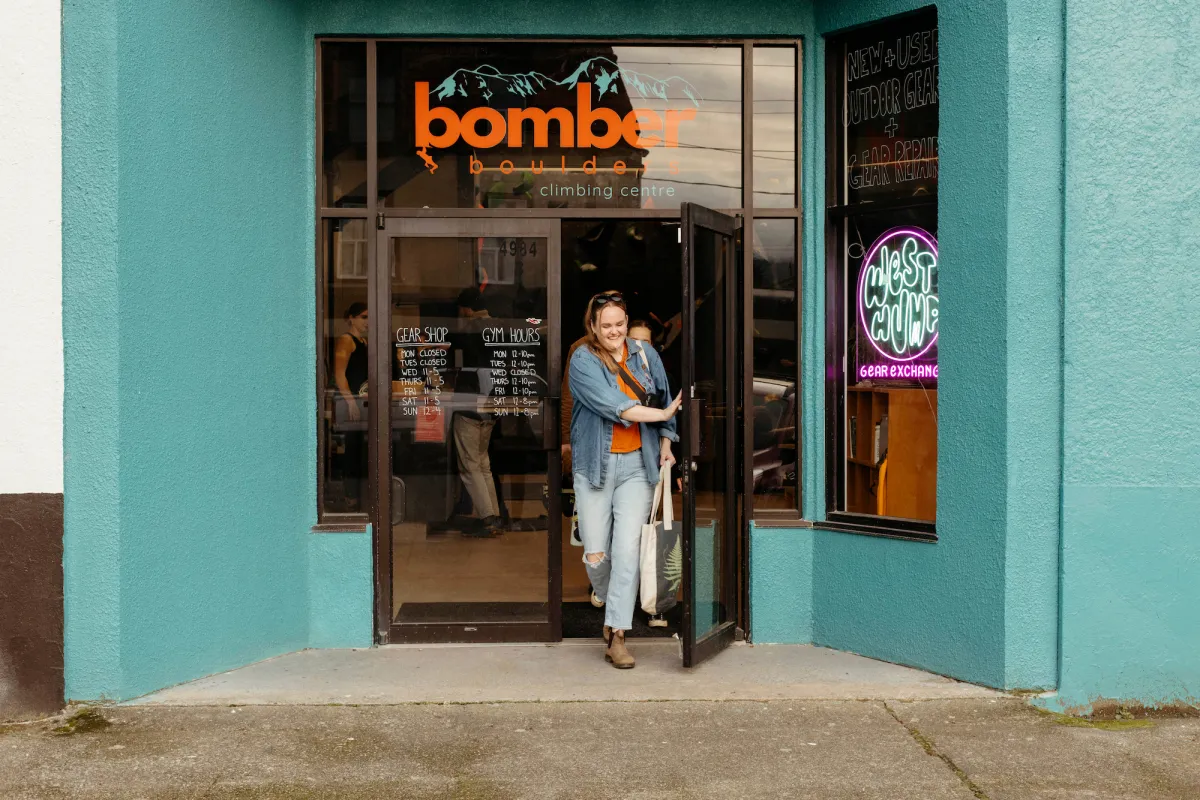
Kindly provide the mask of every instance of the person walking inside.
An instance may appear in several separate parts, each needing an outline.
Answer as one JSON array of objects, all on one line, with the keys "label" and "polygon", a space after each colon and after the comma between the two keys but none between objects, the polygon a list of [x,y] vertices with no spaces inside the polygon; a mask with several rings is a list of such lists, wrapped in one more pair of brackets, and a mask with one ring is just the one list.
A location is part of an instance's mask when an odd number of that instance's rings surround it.
[{"label": "person walking inside", "polygon": [[584,561],[594,592],[606,609],[602,635],[606,644],[605,659],[619,669],[633,668],[635,660],[626,647],[625,634],[631,627],[638,588],[641,526],[648,518],[660,466],[674,463],[671,444],[678,441],[675,417],[681,403],[681,394],[667,404],[670,393],[666,374],[658,354],[648,344],[627,338],[628,318],[624,298],[616,292],[598,294],[589,301],[585,316],[586,344],[576,349],[569,363],[569,384],[574,403],[571,425],[573,479],[580,537],[584,544]]},{"label": "person walking inside", "polygon": [[368,352],[367,335],[369,323],[368,306],[361,302],[352,302],[345,311],[346,332],[340,335],[335,342],[332,374],[336,390],[337,406],[335,413],[336,424],[344,430],[344,453],[342,459],[342,472],[344,491],[349,511],[365,510],[364,486],[367,472],[366,411],[365,407],[368,391]]},{"label": "person walking inside", "polygon": [[[493,415],[480,411],[476,410],[460,410],[453,415],[453,434],[460,476],[478,519],[478,526],[464,531],[464,535],[479,538],[498,536],[502,531],[499,501],[490,458],[490,444],[496,421]],[[489,360],[482,338],[482,330],[491,318],[481,292],[473,287],[460,292],[458,301],[459,323],[458,332],[451,338],[462,356],[463,367],[455,387],[456,395],[475,395],[476,402],[491,395]]]}]

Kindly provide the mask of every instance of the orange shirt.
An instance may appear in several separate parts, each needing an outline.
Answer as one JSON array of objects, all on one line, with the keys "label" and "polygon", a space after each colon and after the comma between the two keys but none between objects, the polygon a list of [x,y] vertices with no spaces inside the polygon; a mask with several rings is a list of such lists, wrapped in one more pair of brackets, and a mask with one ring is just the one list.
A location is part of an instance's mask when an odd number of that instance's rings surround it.
[{"label": "orange shirt", "polygon": [[[619,454],[633,452],[640,449],[641,441],[640,424],[634,423],[627,427],[622,423],[615,423],[613,433],[611,452]],[[618,372],[617,377],[618,386],[625,395],[634,400],[638,399],[636,394],[626,383],[622,372]],[[627,345],[624,351],[623,358],[627,360],[629,354]]]}]

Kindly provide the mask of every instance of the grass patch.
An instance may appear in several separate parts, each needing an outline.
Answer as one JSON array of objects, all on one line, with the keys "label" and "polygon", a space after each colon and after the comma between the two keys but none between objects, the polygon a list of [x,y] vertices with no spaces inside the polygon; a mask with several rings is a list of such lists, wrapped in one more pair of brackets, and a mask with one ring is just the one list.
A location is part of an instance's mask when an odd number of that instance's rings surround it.
[{"label": "grass patch", "polygon": [[1147,719],[1124,718],[1110,719],[1099,719],[1066,715],[1057,713],[1043,709],[1036,709],[1042,716],[1047,716],[1056,724],[1069,727],[1087,728],[1110,731],[1121,731],[1125,730],[1156,727],[1154,721]]},{"label": "grass patch", "polygon": [[84,707],[77,711],[65,720],[63,724],[53,729],[53,734],[62,736],[97,732],[107,729],[112,723],[103,716],[99,709],[90,707]]}]

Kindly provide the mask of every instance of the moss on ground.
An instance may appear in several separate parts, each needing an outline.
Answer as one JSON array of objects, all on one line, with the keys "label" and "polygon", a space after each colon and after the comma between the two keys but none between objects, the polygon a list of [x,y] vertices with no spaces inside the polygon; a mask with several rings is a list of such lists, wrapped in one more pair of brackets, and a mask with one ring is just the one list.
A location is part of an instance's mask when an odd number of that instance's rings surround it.
[{"label": "moss on ground", "polygon": [[69,716],[62,725],[53,729],[53,734],[63,736],[99,732],[110,727],[112,723],[102,714],[98,708],[90,707],[83,707]]}]

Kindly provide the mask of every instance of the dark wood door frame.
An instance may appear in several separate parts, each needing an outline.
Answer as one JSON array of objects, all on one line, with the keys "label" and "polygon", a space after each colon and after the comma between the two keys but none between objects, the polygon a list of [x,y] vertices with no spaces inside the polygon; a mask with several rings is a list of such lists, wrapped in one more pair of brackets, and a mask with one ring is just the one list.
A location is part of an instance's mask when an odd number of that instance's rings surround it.
[{"label": "dark wood door frame", "polygon": [[[738,566],[741,554],[742,514],[735,456],[741,439],[735,410],[741,403],[741,375],[738,367],[741,342],[734,322],[740,318],[736,237],[742,224],[740,220],[695,204],[683,203],[681,229],[683,272],[683,387],[685,402],[681,428],[681,469],[684,475],[683,534],[685,538],[683,573],[684,600],[682,641],[683,667],[695,666],[729,646],[734,640],[739,620]],[[696,525],[696,500],[691,462],[695,457],[700,404],[696,396],[695,335],[695,234],[699,229],[714,232],[726,239],[727,246],[723,255],[725,289],[723,298],[726,333],[724,340],[723,369],[726,393],[725,453],[729,454],[724,463],[726,496],[721,531],[720,595],[727,608],[726,620],[700,638],[695,635],[694,533]]]},{"label": "dark wood door frame", "polygon": [[[372,349],[371,397],[389,398],[387,402],[369,404],[371,440],[371,483],[375,499],[372,516],[374,534],[376,606],[376,635],[378,643],[501,642],[553,642],[561,640],[562,588],[560,398],[561,376],[561,224],[559,220],[444,216],[440,218],[380,217],[375,237],[368,237],[375,250],[368,277],[369,291],[375,313],[369,333]],[[430,238],[510,237],[544,238],[547,242],[547,376],[548,388],[542,404],[543,446],[547,452],[549,504],[548,511],[548,573],[547,577],[548,617],[544,623],[483,621],[446,623],[410,623],[400,626],[392,624],[393,586],[393,559],[391,513],[391,339],[390,322],[391,296],[391,240],[397,238]]]}]

